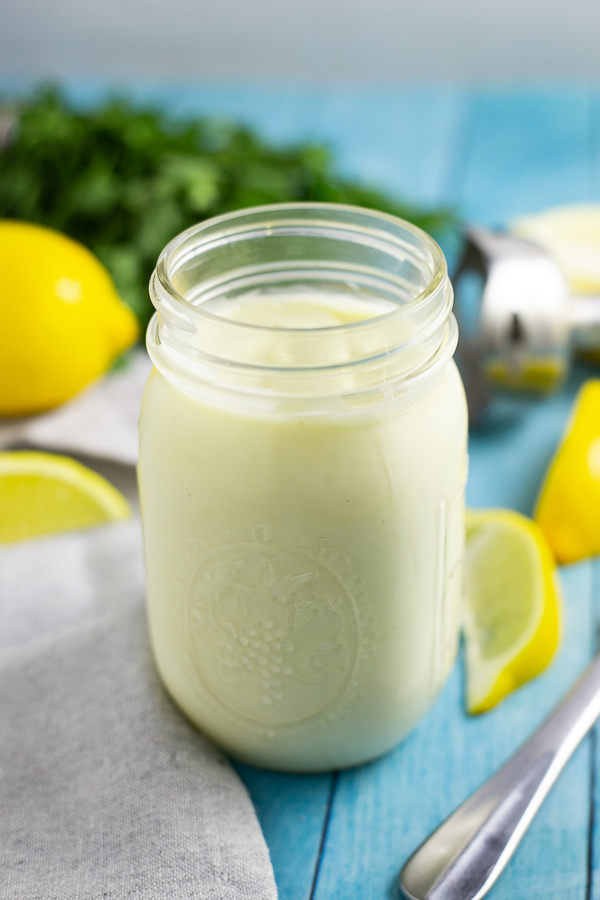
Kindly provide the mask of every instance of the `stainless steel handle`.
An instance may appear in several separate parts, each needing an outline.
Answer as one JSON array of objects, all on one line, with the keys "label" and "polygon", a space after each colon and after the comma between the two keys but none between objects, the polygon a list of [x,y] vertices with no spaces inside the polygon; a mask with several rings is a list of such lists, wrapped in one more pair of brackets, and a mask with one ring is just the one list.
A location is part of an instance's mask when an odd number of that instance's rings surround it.
[{"label": "stainless steel handle", "polygon": [[413,854],[403,868],[400,877],[400,888],[408,900],[478,900],[487,893],[506,865],[542,802],[573,752],[600,714],[600,653],[554,711],[526,743],[486,782],[451,815]]}]

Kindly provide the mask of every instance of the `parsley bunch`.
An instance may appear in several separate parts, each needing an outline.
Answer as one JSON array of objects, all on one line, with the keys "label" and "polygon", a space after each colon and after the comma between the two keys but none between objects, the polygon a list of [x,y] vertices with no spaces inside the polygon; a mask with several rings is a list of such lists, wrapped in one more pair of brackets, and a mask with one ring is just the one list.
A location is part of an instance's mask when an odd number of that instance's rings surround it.
[{"label": "parsley bunch", "polygon": [[376,208],[405,218],[438,235],[453,223],[448,212],[425,212],[406,207],[381,193],[336,176],[330,154],[324,147],[308,145],[286,148],[272,148],[247,128],[204,117],[186,121],[172,119],[158,110],[137,108],[125,100],[113,100],[90,112],[73,109],[57,89],[44,89],[18,108],[16,121],[0,153],[0,217],[24,219],[58,229],[88,246],[107,266],[123,299],[133,308],[145,326],[152,312],[146,287],[157,257],[166,243],[180,231],[207,217],[251,205],[291,201],[329,201]]}]

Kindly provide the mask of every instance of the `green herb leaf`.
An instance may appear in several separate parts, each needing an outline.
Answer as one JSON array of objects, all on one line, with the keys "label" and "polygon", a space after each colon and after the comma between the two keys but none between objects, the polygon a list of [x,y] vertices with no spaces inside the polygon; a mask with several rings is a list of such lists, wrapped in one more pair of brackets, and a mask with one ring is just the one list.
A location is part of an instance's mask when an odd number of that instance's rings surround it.
[{"label": "green herb leaf", "polygon": [[111,101],[90,112],[72,108],[57,89],[44,89],[20,107],[17,127],[10,130],[8,139],[0,153],[0,217],[24,219],[58,229],[87,245],[107,266],[123,299],[134,309],[144,327],[152,314],[147,285],[159,252],[177,233],[205,217],[256,204],[310,200],[338,202],[374,208],[406,218],[438,237],[455,227],[454,217],[446,210],[423,211],[410,208],[377,191],[337,177],[328,148],[311,145],[288,148],[272,148],[247,128],[215,119],[173,120],[157,110],[139,109],[125,100]]}]

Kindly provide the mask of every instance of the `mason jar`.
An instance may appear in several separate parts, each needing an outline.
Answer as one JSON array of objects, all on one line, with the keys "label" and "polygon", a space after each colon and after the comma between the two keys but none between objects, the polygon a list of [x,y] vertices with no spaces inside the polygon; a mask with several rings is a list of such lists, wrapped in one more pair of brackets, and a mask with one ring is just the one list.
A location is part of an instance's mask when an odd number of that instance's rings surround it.
[{"label": "mason jar", "polygon": [[294,771],[318,771],[358,764],[385,752],[405,736],[433,702],[455,660],[460,618],[467,418],[464,390],[452,357],[458,340],[446,263],[438,244],[411,223],[370,210],[318,202],[255,207],[205,221],[176,237],[161,254],[150,284],[155,313],[148,330],[148,348],[153,364],[141,411],[139,479],[146,553],[150,637],[156,663],[165,686],[186,716],[231,755],[256,765]]}]

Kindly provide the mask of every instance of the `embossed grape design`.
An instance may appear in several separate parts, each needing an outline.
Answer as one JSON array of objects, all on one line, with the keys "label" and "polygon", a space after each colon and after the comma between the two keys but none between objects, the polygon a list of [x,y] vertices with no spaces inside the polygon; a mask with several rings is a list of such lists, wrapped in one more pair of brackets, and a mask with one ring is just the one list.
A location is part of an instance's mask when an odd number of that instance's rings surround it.
[{"label": "embossed grape design", "polygon": [[343,689],[354,662],[357,642],[356,619],[352,603],[344,587],[335,575],[315,560],[289,551],[258,544],[236,544],[207,552],[195,568],[189,595],[190,626],[198,669],[215,693],[229,706],[248,717],[261,722],[296,721],[321,710]]}]

